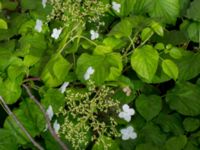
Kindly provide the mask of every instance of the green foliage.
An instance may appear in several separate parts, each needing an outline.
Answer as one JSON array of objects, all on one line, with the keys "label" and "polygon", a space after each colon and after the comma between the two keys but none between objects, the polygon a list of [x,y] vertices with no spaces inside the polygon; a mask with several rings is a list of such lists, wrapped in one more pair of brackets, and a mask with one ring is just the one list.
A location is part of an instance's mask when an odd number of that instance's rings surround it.
[{"label": "green foliage", "polygon": [[[200,0],[194,0],[81,0],[1,0],[0,7],[0,95],[19,121],[33,138],[46,150],[62,149],[59,144],[45,128],[47,123],[42,112],[32,99],[34,96],[43,107],[50,118],[50,122],[62,141],[66,144],[68,148],[74,150],[78,149],[109,150],[198,150],[200,146],[200,134],[199,130],[200,124],[200,36]],[[0,103],[4,107],[0,107],[0,150],[15,150],[36,149],[24,132],[10,115],[6,116],[7,108]],[[31,90],[32,97],[24,90],[25,85]]]}]

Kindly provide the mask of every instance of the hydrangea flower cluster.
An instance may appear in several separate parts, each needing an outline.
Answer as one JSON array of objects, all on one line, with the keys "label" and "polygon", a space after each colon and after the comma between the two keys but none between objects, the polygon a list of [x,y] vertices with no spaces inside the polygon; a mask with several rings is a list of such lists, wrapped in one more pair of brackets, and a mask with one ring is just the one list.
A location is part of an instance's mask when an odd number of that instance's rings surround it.
[{"label": "hydrangea flower cluster", "polygon": [[132,139],[136,139],[137,137],[137,133],[135,132],[133,127],[131,126],[127,126],[129,127],[120,130],[120,131],[122,135],[122,139],[125,140]]},{"label": "hydrangea flower cluster", "polygon": [[122,110],[124,110],[118,114],[120,115],[117,115],[121,118],[122,118],[128,122],[130,122],[131,118],[131,116],[135,114],[135,110],[129,107],[129,105],[125,104],[122,106]]}]

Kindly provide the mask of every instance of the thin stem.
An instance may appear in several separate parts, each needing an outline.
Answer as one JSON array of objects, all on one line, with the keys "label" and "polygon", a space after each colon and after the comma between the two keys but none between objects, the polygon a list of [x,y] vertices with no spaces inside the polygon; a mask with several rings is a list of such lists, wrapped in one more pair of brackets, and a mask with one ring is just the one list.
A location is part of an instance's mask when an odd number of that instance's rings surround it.
[{"label": "thin stem", "polygon": [[52,136],[59,144],[63,149],[64,150],[68,150],[68,148],[66,146],[60,139],[57,135],[53,128],[52,128],[49,117],[48,116],[46,113],[45,109],[39,102],[31,92],[29,88],[24,84],[22,86],[26,89],[27,93],[32,100],[36,103],[45,117],[46,123],[47,121],[48,128]]},{"label": "thin stem", "polygon": [[12,113],[12,112],[8,106],[5,102],[3,98],[0,96],[1,105],[2,105],[5,110],[8,114],[8,115],[12,117],[17,124],[26,135],[28,138],[36,148],[40,150],[44,150],[44,148],[39,144],[35,141],[25,128],[22,124],[18,119],[14,113]]}]

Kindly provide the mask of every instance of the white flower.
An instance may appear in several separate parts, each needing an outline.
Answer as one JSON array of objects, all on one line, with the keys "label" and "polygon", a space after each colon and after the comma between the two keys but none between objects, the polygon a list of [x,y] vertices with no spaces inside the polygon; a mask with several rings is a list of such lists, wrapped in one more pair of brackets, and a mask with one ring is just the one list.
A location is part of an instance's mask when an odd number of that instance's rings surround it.
[{"label": "white flower", "polygon": [[92,40],[94,40],[98,38],[99,37],[99,33],[97,31],[91,30],[90,29],[91,39]]},{"label": "white flower", "polygon": [[51,105],[50,104],[46,112],[46,113],[48,116],[51,121],[52,119],[54,114],[53,109]]},{"label": "white flower", "polygon": [[44,8],[46,7],[47,0],[42,0],[43,9]]},{"label": "white flower", "polygon": [[36,31],[41,32],[42,30],[42,26],[43,24],[41,20],[37,19],[36,22],[35,29]]},{"label": "white flower", "polygon": [[123,92],[127,95],[125,96],[130,96],[131,94],[131,89],[127,86],[128,87],[124,87],[123,90]]},{"label": "white flower", "polygon": [[56,119],[53,125],[53,127],[56,133],[58,134],[59,128],[60,130],[60,125],[57,121]]},{"label": "white flower", "polygon": [[91,75],[96,71],[90,66],[89,68],[88,66],[88,68],[85,74],[84,73],[84,78],[85,80],[89,80]]},{"label": "white flower", "polygon": [[64,82],[60,88],[58,89],[62,92],[60,93],[64,93],[66,89],[69,84],[69,82]]},{"label": "white flower", "polygon": [[118,117],[119,116],[121,118],[122,118],[128,122],[130,122],[131,118],[131,116],[135,114],[135,110],[131,108],[128,108],[130,107],[126,104],[125,103],[122,107],[123,111],[119,113]]},{"label": "white flower", "polygon": [[122,139],[125,140],[132,139],[136,139],[137,137],[137,133],[135,132],[133,127],[131,126],[126,127],[128,128],[122,129],[120,131],[122,135]]},{"label": "white flower", "polygon": [[120,12],[121,4],[114,2],[112,2],[112,7],[115,11],[119,13]]},{"label": "white flower", "polygon": [[52,33],[51,36],[52,38],[57,39],[58,39],[62,31],[62,29],[60,29],[54,28]]}]

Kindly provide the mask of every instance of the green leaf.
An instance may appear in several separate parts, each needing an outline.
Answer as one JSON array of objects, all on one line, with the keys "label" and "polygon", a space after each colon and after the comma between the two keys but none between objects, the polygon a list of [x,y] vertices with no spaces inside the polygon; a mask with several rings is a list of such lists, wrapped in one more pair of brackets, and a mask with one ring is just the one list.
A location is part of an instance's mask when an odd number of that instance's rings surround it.
[{"label": "green leaf", "polygon": [[200,23],[200,8],[199,10],[200,6],[200,1],[199,0],[195,0],[191,2],[190,5],[190,6],[187,10],[187,15],[186,16],[190,19],[194,19],[192,20],[199,21]]},{"label": "green leaf", "polygon": [[160,148],[155,145],[151,143],[144,143],[146,144],[141,144],[137,145],[136,150],[148,150],[146,149],[151,150],[160,150]]},{"label": "green leaf", "polygon": [[165,149],[168,150],[182,150],[185,146],[187,142],[187,137],[185,135],[181,135],[179,136],[173,137],[167,140],[165,144]]},{"label": "green leaf", "polygon": [[65,78],[66,78],[68,73],[71,66],[69,62],[60,54],[56,54],[58,55],[53,55],[52,57],[47,64],[43,70],[42,75],[41,73],[41,78],[45,83],[47,86],[51,87],[55,87],[59,85],[64,82]]},{"label": "green leaf", "polygon": [[186,31],[190,40],[192,40],[194,42],[198,42],[199,44],[200,34],[200,23],[198,22],[190,22],[186,29]]},{"label": "green leaf", "polygon": [[84,75],[89,67],[91,66],[95,70],[93,75],[91,75],[91,80],[94,80],[97,84],[101,84],[106,80],[113,80],[120,76],[121,75],[122,67],[122,59],[120,54],[116,53],[112,53],[104,55],[91,55],[84,53],[78,58],[77,64],[76,73],[77,74],[79,79],[83,82],[85,82]]},{"label": "green leaf", "polygon": [[151,143],[153,144],[162,146],[166,141],[166,136],[167,138],[166,134],[163,134],[165,133],[161,131],[159,127],[151,122],[149,122],[141,129],[140,134],[140,139],[145,143]]},{"label": "green leaf", "polygon": [[41,101],[43,105],[44,105],[46,109],[51,105],[53,108],[54,113],[58,113],[59,112],[59,108],[64,105],[65,101],[65,98],[63,94],[57,89],[49,89],[47,90],[49,91],[45,92],[44,97]]},{"label": "green leaf", "polygon": [[163,131],[168,133],[168,132],[172,133],[176,135],[184,134],[185,131],[184,130],[182,123],[182,119],[178,113],[171,114],[169,115],[164,113],[160,113],[158,117],[156,119],[156,123],[161,127]]},{"label": "green leaf", "polygon": [[6,79],[3,83],[3,81],[0,81],[0,95],[4,98],[6,103],[9,104],[13,104],[20,98],[22,90],[21,89],[20,85],[15,81],[11,81],[10,79]]},{"label": "green leaf", "polygon": [[159,36],[163,36],[164,34],[163,28],[158,22],[152,21],[151,26],[151,27],[155,33],[159,35]]},{"label": "green leaf", "polygon": [[16,141],[16,140],[13,136],[9,130],[4,129],[0,129],[0,136],[1,134],[0,139],[0,149],[3,150],[17,150],[18,148]]},{"label": "green leaf", "polygon": [[124,19],[122,20],[112,28],[109,34],[111,37],[111,35],[117,37],[115,38],[128,37],[131,35],[132,31],[132,26],[129,20],[128,19]]},{"label": "green leaf", "polygon": [[176,47],[172,47],[174,48],[170,49],[170,53],[169,51],[170,56],[176,59],[180,59],[182,57],[182,53],[180,49]]},{"label": "green leaf", "polygon": [[200,87],[199,87],[196,85],[192,84],[188,82],[184,82],[186,83],[177,83],[175,87],[171,90],[167,92],[166,100],[172,110],[176,110],[178,112],[183,115],[192,116],[196,116],[200,114],[200,103],[199,99],[200,91]]},{"label": "green leaf", "polygon": [[106,150],[104,149],[113,150],[120,150],[118,145],[115,141],[110,138],[105,136],[100,136],[102,137],[99,137],[97,141],[94,145],[92,149],[93,150]]},{"label": "green leaf", "polygon": [[131,57],[131,65],[134,70],[135,70],[138,75],[145,79],[150,83],[155,74],[158,66],[159,55],[156,49],[149,45],[146,45],[140,48],[136,48]]},{"label": "green leaf", "polygon": [[8,27],[6,21],[5,21],[2,19],[0,19],[0,29],[8,29]]},{"label": "green leaf", "polygon": [[93,54],[98,55],[106,54],[107,53],[111,53],[112,52],[112,48],[108,46],[100,45],[98,45],[94,50]]},{"label": "green leaf", "polygon": [[200,72],[200,53],[187,52],[187,54],[183,55],[183,57],[182,58],[177,60],[176,63],[178,65],[179,71],[179,75],[178,79],[182,81],[189,80],[197,76]]},{"label": "green leaf", "polygon": [[146,95],[140,95],[136,100],[136,107],[138,111],[141,115],[142,116],[148,121],[152,119],[156,116],[158,115],[162,108],[162,101],[160,97],[156,95],[144,96]]},{"label": "green leaf", "polygon": [[176,19],[179,15],[180,8],[179,1],[180,0],[152,0],[150,5],[152,5],[149,8],[149,12],[150,16],[160,20],[165,23],[175,23]]},{"label": "green leaf", "polygon": [[135,3],[136,3],[136,0],[120,0],[119,3],[120,1],[121,7],[119,15],[120,16],[124,17],[127,16],[133,11]]},{"label": "green leaf", "polygon": [[147,27],[148,28],[143,29],[141,35],[142,42],[143,41],[148,41],[146,40],[150,39],[154,32],[153,31],[151,28]]},{"label": "green leaf", "polygon": [[177,66],[172,60],[166,59],[162,61],[162,68],[163,70],[167,75],[175,80],[177,79],[179,71]]},{"label": "green leaf", "polygon": [[185,118],[183,122],[184,127],[187,132],[192,132],[199,128],[200,124],[200,120],[195,118]]},{"label": "green leaf", "polygon": [[[20,103],[20,107],[13,112],[19,120],[23,125],[28,132],[29,132],[32,137],[34,137],[38,135],[44,130],[46,122],[45,124],[45,121],[44,116],[37,105],[34,103],[32,99],[24,99],[23,102]],[[19,127],[17,123],[13,120],[11,116],[8,116],[4,124],[4,127],[10,131],[15,138],[17,143],[22,144],[24,144],[28,142],[29,140],[25,134]]]}]

